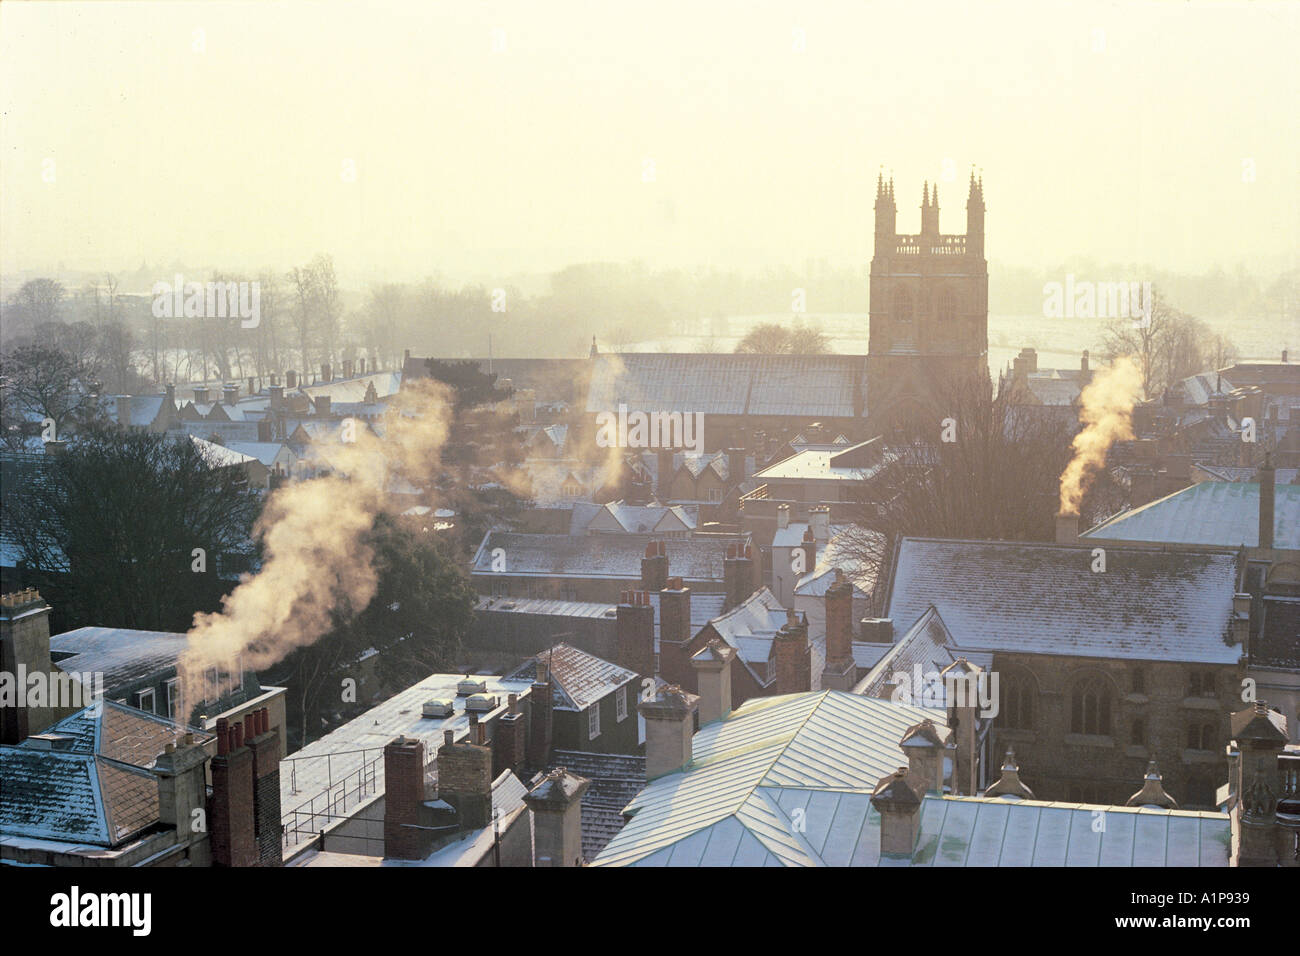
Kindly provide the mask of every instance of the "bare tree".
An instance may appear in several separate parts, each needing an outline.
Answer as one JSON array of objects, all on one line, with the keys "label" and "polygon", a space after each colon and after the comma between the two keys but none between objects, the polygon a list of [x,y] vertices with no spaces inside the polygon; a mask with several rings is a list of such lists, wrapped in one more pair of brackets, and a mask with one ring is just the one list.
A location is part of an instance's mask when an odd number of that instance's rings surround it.
[{"label": "bare tree", "polygon": [[1205,323],[1173,307],[1157,290],[1153,290],[1148,315],[1138,318],[1117,318],[1107,324],[1103,332],[1102,353],[1108,362],[1114,362],[1119,356],[1128,355],[1135,357],[1142,372],[1144,398],[1151,400],[1187,377],[1229,364],[1236,357],[1236,350],[1226,338],[1212,332]]},{"label": "bare tree", "polygon": [[776,323],[766,323],[756,327],[743,337],[734,351],[738,353],[778,354],[823,354],[830,351],[828,340],[818,328],[798,325],[791,329]]},{"label": "bare tree", "polygon": [[[1078,427],[1071,408],[1017,406],[1009,389],[994,397],[986,386],[974,382],[950,385],[941,396],[940,407],[953,410],[944,418],[935,417],[932,427],[912,425],[886,439],[881,467],[866,481],[856,503],[853,527],[845,534],[853,555],[878,576],[884,572],[893,546],[903,535],[990,540],[1053,540],[1061,474],[1072,455],[1070,442]],[[1085,522],[1115,513],[1122,501],[1108,472],[1099,476],[1084,503]]]},{"label": "bare tree", "polygon": [[0,357],[0,398],[8,426],[33,416],[54,421],[56,437],[94,417],[97,412],[100,368],[96,359],[88,353],[84,355],[61,348],[55,344],[21,346]]}]

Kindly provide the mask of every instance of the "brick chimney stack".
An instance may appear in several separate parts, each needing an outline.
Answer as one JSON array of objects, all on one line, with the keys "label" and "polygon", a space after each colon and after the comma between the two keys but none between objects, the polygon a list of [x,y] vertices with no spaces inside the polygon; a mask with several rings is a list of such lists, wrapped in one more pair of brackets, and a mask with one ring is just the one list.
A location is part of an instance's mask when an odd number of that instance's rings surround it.
[{"label": "brick chimney stack", "polygon": [[628,590],[621,593],[620,602],[616,609],[616,627],[617,663],[642,677],[655,677],[654,610],[646,591]]},{"label": "brick chimney stack", "polygon": [[1265,452],[1264,460],[1257,471],[1257,479],[1259,486],[1259,515],[1258,540],[1260,549],[1272,549],[1274,545],[1276,478],[1276,472],[1269,452]]},{"label": "brick chimney stack", "polygon": [[728,448],[726,452],[728,468],[728,485],[734,486],[744,481],[746,477],[745,470],[746,455],[744,448]]},{"label": "brick chimney stack", "polygon": [[[830,507],[820,504],[809,509],[809,523],[815,542],[824,546],[830,539]],[[815,562],[809,564],[809,571],[815,566]]]},{"label": "brick chimney stack", "polygon": [[660,541],[652,541],[647,544],[641,564],[641,589],[650,592],[658,592],[667,586],[669,563],[664,542]]},{"label": "brick chimney stack", "polygon": [[732,694],[731,667],[736,651],[719,638],[715,638],[691,658],[690,663],[694,670],[699,699],[699,720],[701,726],[726,718],[732,710]]},{"label": "brick chimney stack", "polygon": [[1156,471],[1148,465],[1134,465],[1130,472],[1130,507],[1135,509],[1152,501],[1157,497],[1156,484]]},{"label": "brick chimney stack", "polygon": [[531,686],[529,695],[530,707],[530,721],[527,764],[530,770],[537,771],[544,770],[549,762],[552,740],[552,714],[553,702],[548,670],[548,665],[545,655],[539,655],[537,659],[537,677]]},{"label": "brick chimney stack", "polygon": [[778,695],[809,692],[811,688],[811,650],[808,640],[808,628],[806,620],[795,610],[787,610],[787,622],[775,636],[773,642],[776,667],[776,691]]},{"label": "brick chimney stack", "polygon": [[691,589],[685,586],[680,576],[668,580],[667,585],[659,594],[660,628],[660,642],[659,675],[668,682],[678,684],[689,689],[694,686],[695,676],[689,662],[689,646],[692,638],[691,617]]},{"label": "brick chimney stack", "polygon": [[754,571],[753,550],[751,545],[738,542],[733,542],[727,546],[724,561],[724,599],[723,612],[730,610],[747,600],[754,592]]},{"label": "brick chimney stack", "polygon": [[1076,514],[1057,513],[1056,518],[1056,543],[1064,545],[1077,544],[1079,540],[1079,528],[1080,516]]},{"label": "brick chimney stack", "polygon": [[238,400],[238,395],[239,389],[237,384],[230,383],[223,386],[223,403],[228,406],[233,406],[237,404]]},{"label": "brick chimney stack", "polygon": [[856,668],[852,652],[853,586],[847,579],[840,568],[835,568],[835,582],[828,588],[825,599],[826,615],[826,659],[821,681],[822,689],[850,691],[856,682]]},{"label": "brick chimney stack", "polygon": [[790,505],[783,503],[778,505],[776,509],[777,525],[777,530],[783,530],[788,527],[790,518]]},{"label": "brick chimney stack", "polygon": [[642,701],[638,707],[646,722],[646,774],[648,780],[683,769],[691,762],[695,716],[698,710],[699,698],[675,685],[665,686],[652,700]]},{"label": "brick chimney stack", "polygon": [[[477,742],[464,741],[443,744],[437,755],[438,797],[457,809],[462,827],[474,829],[488,826],[492,820],[492,753],[489,747]],[[482,734],[476,734],[479,740]]]},{"label": "brick chimney stack", "polygon": [[[817,553],[818,544],[813,531],[811,526],[804,531],[800,547],[803,553],[803,561],[804,573],[811,573],[816,569]],[[797,575],[793,584],[797,585],[798,579],[801,575]]]},{"label": "brick chimney stack", "polygon": [[534,867],[580,866],[582,862],[581,798],[591,784],[589,780],[559,768],[545,776],[539,784],[523,798],[533,814],[535,835]]},{"label": "brick chimney stack", "polygon": [[670,499],[671,495],[672,471],[675,456],[673,448],[660,448],[657,452],[657,480],[655,492],[660,502],[666,504]]},{"label": "brick chimney stack", "polygon": [[218,753],[211,761],[212,792],[208,812],[213,865],[219,867],[251,867],[258,863],[260,854],[256,840],[254,806],[254,763],[252,750],[244,746],[242,722],[231,723],[225,718],[219,718],[217,726]]},{"label": "brick chimney stack", "polygon": [[508,712],[498,719],[494,728],[492,743],[493,749],[493,778],[508,770],[514,772],[521,772],[526,760],[526,723],[518,702],[518,695],[511,693],[508,698]]},{"label": "brick chimney stack", "polygon": [[[279,732],[269,726],[269,710],[265,706],[252,713],[246,720],[245,742],[253,757],[254,801],[254,828],[260,866],[277,867],[282,865],[281,842],[282,837],[279,762],[281,757]],[[248,723],[251,719],[252,734],[248,734]]]},{"label": "brick chimney stack", "polygon": [[384,856],[395,859],[416,860],[427,856],[432,840],[430,831],[422,829],[429,815],[424,812],[425,790],[425,752],[423,742],[417,739],[409,739],[402,735],[384,747],[385,806],[383,820]]}]

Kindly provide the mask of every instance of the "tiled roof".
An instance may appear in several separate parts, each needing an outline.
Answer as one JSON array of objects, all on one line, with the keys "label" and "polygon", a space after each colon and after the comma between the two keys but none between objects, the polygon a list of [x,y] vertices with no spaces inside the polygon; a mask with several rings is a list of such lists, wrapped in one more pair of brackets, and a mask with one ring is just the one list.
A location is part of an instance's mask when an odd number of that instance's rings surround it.
[{"label": "tiled roof", "polygon": [[909,629],[933,605],[961,647],[979,650],[1137,660],[1157,660],[1228,664],[1238,662],[1242,649],[1228,643],[1237,573],[1235,555],[1227,553],[1171,552],[1107,546],[1105,572],[1093,572],[1092,548],[1033,543],[904,538],[898,547],[885,616],[893,619],[896,628]]},{"label": "tiled roof", "polygon": [[[192,733],[199,744],[215,738],[204,731],[112,701],[103,701],[101,705],[84,708],[50,726],[45,732],[70,737],[69,751],[100,755],[141,768],[151,768],[167,745],[173,743],[184,733]],[[34,747],[30,739],[19,746]]]},{"label": "tiled roof", "polygon": [[46,733],[68,738],[63,749],[42,749],[32,737],[17,746],[0,746],[0,833],[11,836],[114,847],[158,821],[158,779],[147,770],[166,747],[186,731],[194,733],[197,744],[211,741],[212,735],[109,701],[83,709],[47,728]]},{"label": "tiled roof", "polygon": [[[651,536],[623,535],[585,535],[529,534],[494,530],[486,536],[475,558],[472,571],[479,574],[492,574],[493,552],[497,547],[505,550],[507,576],[525,575],[640,580],[642,559]],[[666,545],[671,575],[683,577],[686,582],[722,582],[726,542],[718,539],[687,538],[670,540]]]},{"label": "tiled roof", "polygon": [[736,415],[858,418],[866,413],[866,356],[856,355],[789,355],[620,353],[595,356],[586,409],[591,413],[617,410],[618,404],[626,404],[630,410]]},{"label": "tiled roof", "polygon": [[[1226,482],[1251,482],[1256,481],[1257,471],[1256,467],[1216,465],[1204,462],[1197,462],[1191,467],[1201,472],[1212,480]],[[1300,468],[1276,468],[1275,484],[1296,484],[1300,474]]]},{"label": "tiled roof", "polygon": [[485,612],[523,614],[550,615],[561,617],[603,618],[614,619],[616,615],[616,606],[611,603],[567,601],[557,599],[506,597],[480,595],[476,610],[481,613]]},{"label": "tiled roof", "polygon": [[556,709],[581,711],[612,693],[619,687],[638,678],[634,672],[602,659],[566,643],[558,643],[547,651],[530,659],[502,680],[532,680],[536,677],[539,658],[548,659],[553,685],[554,705]]},{"label": "tiled roof", "polygon": [[[1173,494],[1119,515],[1083,534],[1083,538],[1249,548],[1259,547],[1259,484],[1255,482],[1206,481],[1192,485]],[[1300,549],[1300,485],[1275,483],[1274,548]]]},{"label": "tiled roof", "polygon": [[594,859],[624,825],[622,810],[646,784],[645,756],[554,750],[549,770],[563,768],[591,782],[582,799],[581,815],[583,857],[589,861]]}]

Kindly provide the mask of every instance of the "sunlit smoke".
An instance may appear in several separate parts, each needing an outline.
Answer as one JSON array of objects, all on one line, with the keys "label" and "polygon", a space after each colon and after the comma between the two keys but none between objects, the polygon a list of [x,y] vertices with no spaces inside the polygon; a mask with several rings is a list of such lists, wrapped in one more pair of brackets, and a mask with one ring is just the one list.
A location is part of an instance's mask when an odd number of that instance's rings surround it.
[{"label": "sunlit smoke", "polygon": [[452,403],[449,389],[432,379],[411,381],[391,402],[381,441],[359,421],[345,422],[327,455],[332,474],[286,485],[273,492],[253,532],[263,546],[263,563],[256,574],[244,576],[239,585],[223,599],[221,612],[196,614],[178,669],[181,719],[188,719],[194,705],[208,697],[205,674],[211,668],[232,673],[237,659],[244,668],[261,672],[285,658],[292,650],[313,644],[341,619],[363,611],[377,591],[378,577],[365,537],[378,514],[387,508],[389,483],[399,476],[428,489],[448,434]]},{"label": "sunlit smoke", "polygon": [[1077,515],[1085,492],[1092,477],[1104,464],[1109,449],[1116,441],[1131,440],[1134,436],[1132,428],[1132,412],[1142,392],[1142,376],[1138,365],[1128,356],[1118,358],[1111,367],[1098,371],[1090,384],[1081,391],[1079,418],[1084,427],[1075,437],[1072,444],[1074,456],[1060,477],[1060,514]]}]

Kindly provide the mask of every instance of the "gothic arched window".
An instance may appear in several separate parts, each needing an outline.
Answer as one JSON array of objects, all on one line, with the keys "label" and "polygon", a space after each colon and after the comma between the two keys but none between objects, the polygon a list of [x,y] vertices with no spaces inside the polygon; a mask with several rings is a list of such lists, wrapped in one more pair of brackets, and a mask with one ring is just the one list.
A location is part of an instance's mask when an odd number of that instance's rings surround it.
[{"label": "gothic arched window", "polygon": [[1029,675],[1012,671],[1002,675],[1002,684],[1000,712],[1003,727],[1026,730],[1033,729],[1035,690],[1033,679]]},{"label": "gothic arched window", "polygon": [[912,297],[908,289],[904,287],[900,287],[895,290],[894,297],[894,316],[897,322],[909,327],[913,317],[913,304]]},{"label": "gothic arched window", "polygon": [[950,321],[956,317],[956,297],[950,289],[945,288],[939,291],[937,306],[937,316],[940,322],[945,322]]},{"label": "gothic arched window", "polygon": [[1091,676],[1079,680],[1074,686],[1071,699],[1071,729],[1073,733],[1095,735],[1111,735],[1112,691],[1110,683],[1100,676]]}]

